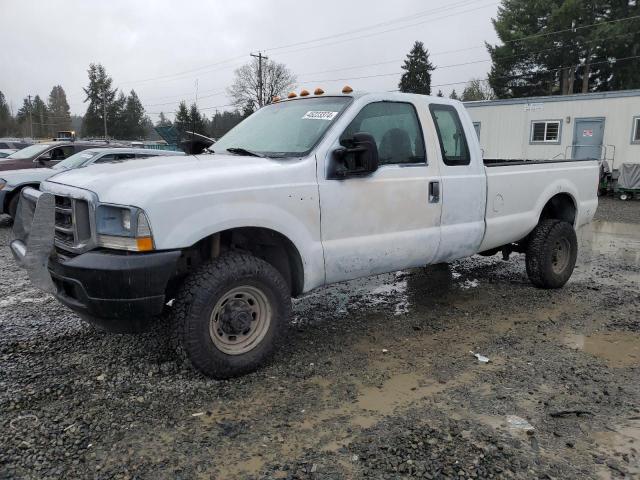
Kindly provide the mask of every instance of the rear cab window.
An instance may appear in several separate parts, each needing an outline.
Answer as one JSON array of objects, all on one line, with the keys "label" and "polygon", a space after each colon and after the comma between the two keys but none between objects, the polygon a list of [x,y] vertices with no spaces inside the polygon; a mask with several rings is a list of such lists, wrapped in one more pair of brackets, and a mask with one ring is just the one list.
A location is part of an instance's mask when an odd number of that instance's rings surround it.
[{"label": "rear cab window", "polygon": [[440,144],[441,152],[444,164],[450,166],[462,166],[470,164],[470,153],[464,130],[457,111],[453,106],[442,104],[431,104],[429,108],[433,119]]}]

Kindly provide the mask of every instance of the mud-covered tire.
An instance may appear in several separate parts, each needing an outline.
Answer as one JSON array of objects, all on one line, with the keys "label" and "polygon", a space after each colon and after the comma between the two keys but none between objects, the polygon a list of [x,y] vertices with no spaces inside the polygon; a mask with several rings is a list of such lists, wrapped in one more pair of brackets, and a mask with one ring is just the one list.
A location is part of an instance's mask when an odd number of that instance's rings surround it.
[{"label": "mud-covered tire", "polygon": [[526,253],[526,270],[530,281],[538,288],[555,289],[564,286],[569,279],[575,266],[578,251],[576,234],[572,225],[567,222],[556,220],[543,220],[537,226],[529,237]]},{"label": "mud-covered tire", "polygon": [[[219,379],[224,379],[248,373],[257,369],[267,362],[284,336],[291,313],[291,302],[290,291],[285,280],[272,265],[254,256],[240,253],[229,253],[201,266],[187,277],[182,285],[173,305],[174,339],[177,343],[179,353],[187,357],[195,368],[207,376]],[[229,315],[226,311],[233,302],[240,304],[240,322],[249,321],[247,315],[257,318],[252,311],[245,312],[241,308],[260,308],[251,303],[252,299],[270,313],[268,325],[250,334],[238,334],[236,338],[243,335],[247,342],[242,348],[235,349],[233,343],[224,344],[234,335],[222,331],[219,317],[226,314],[224,326],[230,324]],[[246,298],[241,296],[243,292],[249,292]],[[250,336],[259,333],[252,342]],[[251,319],[250,329],[255,327]],[[232,327],[242,328],[233,323]]]}]

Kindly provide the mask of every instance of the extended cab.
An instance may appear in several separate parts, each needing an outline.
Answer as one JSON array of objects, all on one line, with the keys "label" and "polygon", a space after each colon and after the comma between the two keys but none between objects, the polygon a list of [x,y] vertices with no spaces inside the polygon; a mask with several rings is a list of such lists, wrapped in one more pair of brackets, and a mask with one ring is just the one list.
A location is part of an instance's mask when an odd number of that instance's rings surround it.
[{"label": "extended cab", "polygon": [[527,273],[534,286],[558,289],[569,280],[578,254],[575,229],[591,221],[597,206],[598,161],[490,161],[485,164],[471,121],[461,103],[436,97],[396,93],[305,96],[272,103],[243,121],[214,145],[215,152],[183,157],[168,157],[67,171],[42,183],[41,190],[23,189],[11,248],[18,262],[27,268],[32,281],[91,322],[114,331],[134,331],[147,327],[164,311],[170,312],[183,349],[195,367],[209,376],[224,378],[252,371],[265,361],[285,335],[291,307],[290,298],[334,282],[462,258],[475,254],[525,252]]}]

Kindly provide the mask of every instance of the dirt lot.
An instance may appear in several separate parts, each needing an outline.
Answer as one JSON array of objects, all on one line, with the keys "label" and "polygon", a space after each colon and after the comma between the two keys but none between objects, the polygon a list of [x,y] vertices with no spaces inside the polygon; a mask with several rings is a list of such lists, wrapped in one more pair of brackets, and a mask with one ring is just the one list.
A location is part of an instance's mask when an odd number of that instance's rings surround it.
[{"label": "dirt lot", "polygon": [[[577,268],[570,283],[560,291],[535,290],[527,281],[522,256],[514,255],[510,261],[482,257],[336,285],[294,301],[295,316],[286,345],[267,368],[243,378],[221,382],[204,379],[176,360],[162,334],[163,327],[143,336],[110,335],[91,328],[51,298],[31,288],[24,273],[16,268],[6,247],[9,231],[5,221],[0,233],[0,478],[173,478],[180,479],[301,478],[305,479],[398,478],[632,478],[640,475],[640,202],[605,201],[598,214],[598,221],[580,233],[581,251]],[[522,418],[535,429],[527,432],[510,415]],[[490,363],[480,363],[470,352],[488,356]]]}]

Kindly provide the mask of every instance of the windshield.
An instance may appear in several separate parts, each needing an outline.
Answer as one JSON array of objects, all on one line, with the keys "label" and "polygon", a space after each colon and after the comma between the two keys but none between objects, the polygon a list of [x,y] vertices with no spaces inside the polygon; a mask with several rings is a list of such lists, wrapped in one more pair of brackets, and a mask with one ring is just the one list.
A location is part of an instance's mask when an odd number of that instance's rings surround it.
[{"label": "windshield", "polygon": [[39,144],[35,145],[32,145],[18,151],[8,156],[7,159],[15,159],[17,160],[28,159],[40,154],[47,150],[51,145],[47,144]]},{"label": "windshield", "polygon": [[77,168],[82,166],[87,163],[93,158],[100,154],[99,152],[95,152],[88,150],[83,151],[73,155],[53,166],[50,168],[57,169],[62,169],[64,170]]},{"label": "windshield", "polygon": [[239,124],[220,139],[213,147],[215,152],[221,153],[230,148],[232,153],[243,154],[239,149],[271,157],[303,156],[312,149],[350,101],[351,97],[314,97],[306,99],[295,100],[272,104],[262,108]]}]

